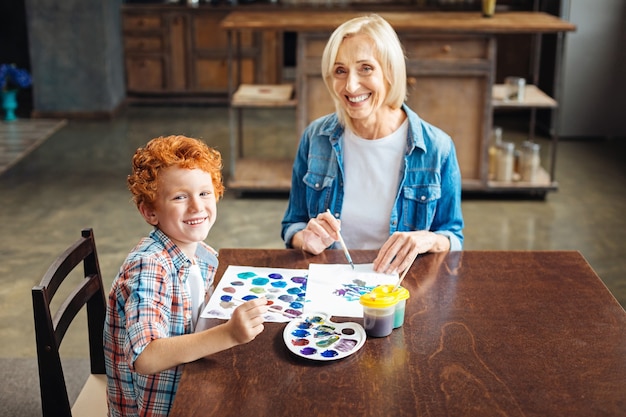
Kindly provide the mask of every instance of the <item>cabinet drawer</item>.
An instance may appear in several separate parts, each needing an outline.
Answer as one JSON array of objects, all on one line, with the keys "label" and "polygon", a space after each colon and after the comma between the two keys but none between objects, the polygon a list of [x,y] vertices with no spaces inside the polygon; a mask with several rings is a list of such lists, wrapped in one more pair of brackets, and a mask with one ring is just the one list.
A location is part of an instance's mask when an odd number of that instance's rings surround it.
[{"label": "cabinet drawer", "polygon": [[145,30],[158,29],[161,27],[162,23],[161,17],[157,15],[124,15],[123,20],[123,30]]},{"label": "cabinet drawer", "polygon": [[126,58],[127,87],[128,91],[137,92],[159,92],[166,89],[164,62],[159,58],[152,58],[147,57],[143,58]]},{"label": "cabinet drawer", "polygon": [[477,59],[481,60],[489,58],[489,40],[486,38],[458,38],[454,37],[446,38],[418,38],[406,37],[401,39],[408,59],[450,60],[473,60]]},{"label": "cabinet drawer", "polygon": [[131,37],[127,36],[124,40],[124,46],[126,51],[135,52],[161,52],[163,47],[163,43],[161,37],[151,36],[135,36]]}]

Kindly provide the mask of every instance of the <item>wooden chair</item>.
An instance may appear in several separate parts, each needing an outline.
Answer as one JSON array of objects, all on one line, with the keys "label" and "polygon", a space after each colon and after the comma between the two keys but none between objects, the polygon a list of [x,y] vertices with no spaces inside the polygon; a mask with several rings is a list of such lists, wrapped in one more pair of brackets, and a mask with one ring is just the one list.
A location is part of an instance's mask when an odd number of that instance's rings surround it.
[{"label": "wooden chair", "polygon": [[[43,277],[40,284],[32,288],[32,294],[41,397],[43,416],[107,416],[106,381],[103,342],[103,331],[106,309],[105,297],[94,237],[92,229],[86,229],[82,231],[82,237],[62,253],[52,264]],[[85,305],[87,312],[91,372],[74,405],[70,406],[59,349],[64,336],[70,324]],[[65,279],[81,262],[84,267],[84,279],[62,303],[53,316],[50,307],[53,297]]]}]

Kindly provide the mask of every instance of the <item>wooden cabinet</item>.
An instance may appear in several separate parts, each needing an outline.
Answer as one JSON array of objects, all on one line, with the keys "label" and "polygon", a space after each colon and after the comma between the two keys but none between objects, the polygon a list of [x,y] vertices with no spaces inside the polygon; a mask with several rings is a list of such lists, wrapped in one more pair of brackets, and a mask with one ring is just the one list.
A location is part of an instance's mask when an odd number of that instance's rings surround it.
[{"label": "wooden cabinet", "polygon": [[187,83],[187,72],[186,59],[188,51],[186,43],[186,33],[188,25],[188,16],[180,13],[163,13],[158,10],[125,11],[123,17],[125,63],[127,91],[131,93],[157,93],[185,91]]},{"label": "wooden cabinet", "polygon": [[[219,28],[219,22],[234,8],[205,6],[194,8],[177,5],[125,5],[122,9],[124,48],[127,91],[129,98],[140,99],[161,99],[170,101],[176,97],[183,100],[227,102],[228,92],[228,45],[227,32]],[[233,67],[234,72],[241,68],[241,81],[248,83],[272,82],[279,72],[269,64],[275,57],[277,37],[245,29],[241,34],[240,66]]]},{"label": "wooden cabinet", "polygon": [[407,103],[424,120],[442,129],[453,138],[465,189],[479,187],[486,174],[484,157],[485,143],[490,131],[491,119],[490,87],[493,81],[495,68],[495,42],[492,37],[471,35],[459,36],[454,35],[420,36],[413,34],[399,34],[405,48],[407,59],[407,74],[408,92]]}]

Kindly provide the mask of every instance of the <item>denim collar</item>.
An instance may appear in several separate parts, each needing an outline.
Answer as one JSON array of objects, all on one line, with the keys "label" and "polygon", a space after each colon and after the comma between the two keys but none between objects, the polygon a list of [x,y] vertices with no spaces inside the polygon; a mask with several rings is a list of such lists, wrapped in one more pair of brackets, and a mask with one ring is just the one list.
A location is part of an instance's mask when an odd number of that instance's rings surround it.
[{"label": "denim collar", "polygon": [[[407,142],[408,149],[407,154],[412,153],[415,148],[420,148],[423,152],[427,152],[422,129],[422,120],[415,112],[410,109],[406,103],[402,103],[402,109],[407,116],[409,123]],[[336,145],[343,134],[345,129],[339,122],[335,112],[332,116],[325,119],[320,127],[320,134],[328,136],[332,146]]]}]

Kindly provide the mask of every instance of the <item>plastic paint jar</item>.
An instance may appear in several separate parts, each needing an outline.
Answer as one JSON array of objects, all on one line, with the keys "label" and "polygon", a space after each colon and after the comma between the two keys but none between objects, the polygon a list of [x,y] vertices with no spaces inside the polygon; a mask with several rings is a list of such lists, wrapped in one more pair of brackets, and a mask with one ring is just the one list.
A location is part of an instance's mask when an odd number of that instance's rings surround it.
[{"label": "plastic paint jar", "polygon": [[384,295],[389,295],[393,296],[397,300],[394,312],[394,322],[393,329],[398,328],[402,326],[404,322],[405,313],[406,301],[410,296],[409,291],[403,287],[399,287],[393,292],[395,285],[388,284],[390,285],[382,285],[374,288],[372,292],[377,294]]},{"label": "plastic paint jar", "polygon": [[363,307],[364,316],[364,328],[368,336],[375,337],[384,337],[389,335],[392,331],[394,327],[395,312],[397,301],[396,297],[387,294],[372,292],[364,294],[360,297],[360,302]]}]

